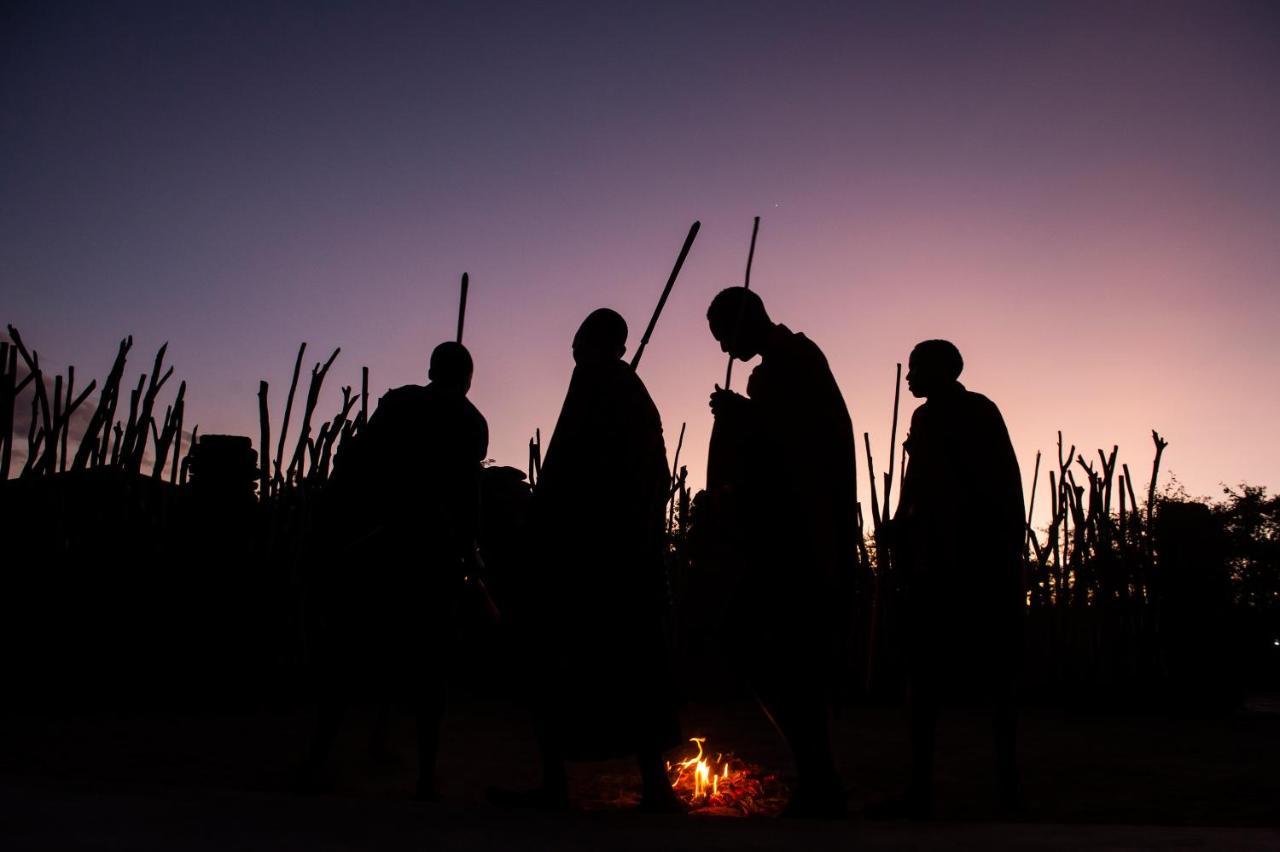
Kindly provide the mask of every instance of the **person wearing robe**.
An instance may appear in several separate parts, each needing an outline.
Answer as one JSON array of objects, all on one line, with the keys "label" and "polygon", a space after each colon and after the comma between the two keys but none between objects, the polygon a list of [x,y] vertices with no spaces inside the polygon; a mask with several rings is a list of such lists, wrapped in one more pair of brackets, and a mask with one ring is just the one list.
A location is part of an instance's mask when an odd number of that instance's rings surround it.
[{"label": "person wearing robe", "polygon": [[797,785],[785,816],[838,816],[845,813],[846,795],[833,758],[830,731],[833,679],[839,674],[838,650],[847,621],[840,592],[856,559],[856,453],[850,414],[823,353],[809,338],[771,320],[758,294],[736,286],[717,294],[707,313],[712,335],[734,359],[762,358],[748,379],[746,397],[717,387],[710,400],[716,426],[739,459],[728,465],[734,520],[727,528],[736,540],[726,550],[736,564],[739,581],[730,609],[735,636],[748,643],[739,655],[759,699],[788,742],[796,763]]},{"label": "person wearing robe", "polygon": [[667,811],[680,808],[665,771],[662,752],[682,743],[671,669],[667,627],[669,600],[663,550],[664,513],[670,482],[660,416],[642,381],[624,360],[627,325],[617,312],[600,308],[585,318],[573,341],[574,372],[535,489],[531,509],[538,574],[531,628],[533,655],[530,667],[543,761],[543,788],[520,795],[496,790],[490,794],[499,804],[563,807],[568,803],[565,762],[637,756],[644,784],[641,809]]},{"label": "person wearing robe", "polygon": [[956,346],[943,339],[919,343],[910,354],[907,384],[914,397],[926,399],[913,413],[908,437],[905,477],[898,509],[888,531],[896,563],[903,576],[912,752],[910,784],[903,796],[884,805],[885,815],[925,818],[931,813],[935,732],[939,701],[943,691],[963,693],[974,687],[993,705],[997,781],[1002,806],[1013,811],[1019,807],[1015,751],[1017,726],[1013,700],[1017,667],[1022,651],[1022,623],[1025,601],[1021,562],[1026,539],[1026,521],[1019,465],[1002,415],[993,401],[958,382],[964,362]]},{"label": "person wearing robe", "polygon": [[408,385],[387,391],[364,427],[340,450],[329,486],[330,509],[328,537],[338,540],[329,556],[328,621],[323,632],[329,643],[330,678],[336,690],[322,702],[321,719],[306,770],[315,779],[332,748],[345,704],[357,697],[408,701],[417,715],[419,772],[418,798],[436,799],[434,777],[445,698],[445,673],[455,633],[454,614],[465,576],[474,559],[478,531],[481,472],[488,448],[488,427],[484,417],[467,398],[473,375],[472,357],[463,345],[446,341],[432,351],[427,386]]}]

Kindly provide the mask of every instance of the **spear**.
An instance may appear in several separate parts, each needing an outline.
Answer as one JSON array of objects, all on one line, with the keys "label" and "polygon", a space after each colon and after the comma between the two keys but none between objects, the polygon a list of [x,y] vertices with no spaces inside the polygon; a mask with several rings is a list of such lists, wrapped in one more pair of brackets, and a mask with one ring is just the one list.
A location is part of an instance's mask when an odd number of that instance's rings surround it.
[{"label": "spear", "polygon": [[670,275],[638,347],[631,361],[632,368],[636,370],[673,286],[700,228],[700,221],[695,221],[692,225],[684,242]]},{"label": "spear", "polygon": [[465,271],[462,276],[461,283],[460,299],[458,316],[456,342],[461,344],[463,340],[463,335],[468,292],[469,286],[469,276]]},{"label": "spear", "polygon": [[[752,266],[760,219],[759,215],[753,218],[753,225],[748,258],[744,278],[744,289],[749,291]],[[724,389],[729,390],[730,388],[734,356],[730,353],[728,359]],[[739,334],[743,312],[745,308],[745,301],[740,307],[734,330],[734,344]]]}]

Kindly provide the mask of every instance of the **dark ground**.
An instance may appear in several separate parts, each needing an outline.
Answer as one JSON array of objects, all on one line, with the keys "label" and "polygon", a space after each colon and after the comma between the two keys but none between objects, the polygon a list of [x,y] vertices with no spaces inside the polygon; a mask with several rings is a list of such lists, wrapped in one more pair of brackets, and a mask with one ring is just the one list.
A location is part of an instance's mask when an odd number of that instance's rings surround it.
[{"label": "dark ground", "polygon": [[[903,781],[906,745],[899,707],[859,707],[846,711],[839,724],[839,743],[854,815],[848,822],[829,824],[779,822],[768,818],[656,818],[623,812],[608,803],[628,800],[637,781],[626,762],[578,766],[573,777],[575,798],[587,813],[559,816],[496,812],[483,802],[486,785],[532,783],[536,756],[527,720],[505,701],[457,697],[446,726],[440,778],[445,802],[425,806],[409,801],[414,779],[412,721],[403,710],[392,716],[390,760],[375,761],[367,752],[372,710],[353,712],[333,764],[333,792],[315,797],[291,794],[292,771],[309,735],[311,716],[306,709],[203,713],[140,712],[7,716],[0,739],[0,847],[45,849],[160,848],[724,848],[1280,848],[1280,701],[1258,699],[1233,716],[1211,719],[1086,714],[1031,708],[1024,716],[1022,754],[1029,815],[1023,824],[995,823],[986,719],[973,710],[954,710],[941,729],[937,822],[924,826],[869,823],[856,814],[868,799],[896,788]],[[751,704],[690,707],[685,731],[786,776],[791,769],[777,737]]]}]

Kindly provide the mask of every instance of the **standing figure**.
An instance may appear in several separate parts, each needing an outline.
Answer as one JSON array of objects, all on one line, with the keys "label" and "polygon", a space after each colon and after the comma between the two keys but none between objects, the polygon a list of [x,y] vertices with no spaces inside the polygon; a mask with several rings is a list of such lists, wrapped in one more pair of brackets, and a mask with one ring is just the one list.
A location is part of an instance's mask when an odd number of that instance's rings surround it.
[{"label": "standing figure", "polygon": [[659,414],[642,381],[623,359],[628,328],[620,314],[601,308],[585,318],[572,343],[575,367],[530,506],[537,574],[528,622],[529,674],[543,760],[543,788],[528,793],[492,790],[491,797],[500,804],[558,808],[568,805],[565,761],[637,756],[643,783],[642,810],[680,810],[666,773],[662,752],[682,743],[667,639],[668,592],[663,555],[663,522],[670,480]]},{"label": "standing figure", "polygon": [[839,650],[848,615],[841,605],[841,590],[856,559],[856,460],[852,425],[846,404],[821,349],[805,336],[771,320],[758,294],[738,286],[719,292],[708,309],[709,328],[723,350],[741,361],[762,357],[748,379],[747,398],[718,387],[710,399],[718,433],[709,464],[708,485],[724,516],[717,524],[731,540],[722,550],[735,565],[739,581],[728,611],[739,627],[734,634],[751,643],[740,656],[757,697],[792,749],[798,783],[784,816],[843,816],[847,797],[833,758],[830,731],[833,681],[840,675]]},{"label": "standing figure", "polygon": [[903,798],[881,806],[885,816],[927,817],[931,812],[936,720],[941,693],[970,686],[954,678],[968,678],[993,704],[996,771],[1002,807],[1018,809],[1014,688],[1022,647],[1022,621],[1025,603],[1020,559],[1026,538],[1024,504],[1018,462],[1002,417],[994,402],[958,382],[964,364],[957,347],[945,340],[928,340],[917,345],[910,354],[907,384],[913,396],[927,400],[913,412],[907,444],[907,465],[900,503],[888,533],[903,580],[910,693],[911,781]]},{"label": "standing figure", "polygon": [[444,342],[432,351],[427,386],[409,385],[387,391],[357,438],[342,447],[330,485],[331,509],[328,536],[339,537],[346,544],[327,555],[331,563],[324,636],[328,643],[330,693],[322,697],[320,725],[305,769],[314,780],[334,744],[344,707],[355,692],[378,702],[401,700],[412,705],[418,720],[419,799],[436,799],[434,777],[445,698],[446,673],[455,633],[454,613],[469,565],[474,558],[478,528],[481,469],[488,450],[488,423],[467,397],[474,371],[470,354],[460,343]]}]

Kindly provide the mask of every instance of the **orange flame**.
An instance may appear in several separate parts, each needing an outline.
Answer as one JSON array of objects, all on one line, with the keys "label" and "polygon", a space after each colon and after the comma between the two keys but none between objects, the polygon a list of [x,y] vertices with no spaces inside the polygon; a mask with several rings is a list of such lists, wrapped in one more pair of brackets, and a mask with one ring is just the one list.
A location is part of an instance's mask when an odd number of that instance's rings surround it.
[{"label": "orange flame", "polygon": [[697,753],[674,763],[667,761],[667,768],[673,789],[692,811],[726,811],[744,814],[760,813],[770,809],[764,786],[776,784],[776,777],[763,775],[759,768],[738,760],[733,760],[731,755],[717,753],[713,758],[704,748],[706,737],[694,737],[689,740],[696,746]]}]

